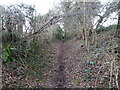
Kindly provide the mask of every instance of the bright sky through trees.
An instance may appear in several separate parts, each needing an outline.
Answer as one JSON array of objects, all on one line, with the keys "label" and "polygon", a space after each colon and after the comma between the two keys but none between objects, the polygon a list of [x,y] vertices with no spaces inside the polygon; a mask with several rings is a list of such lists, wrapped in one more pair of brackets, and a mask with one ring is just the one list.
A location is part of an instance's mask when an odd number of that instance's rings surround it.
[{"label": "bright sky through trees", "polygon": [[[22,3],[30,5],[35,5],[35,7],[37,11],[37,13],[40,13],[41,15],[46,14],[49,10],[50,8],[51,10],[53,6],[60,1],[62,0],[0,0],[0,4],[3,5],[9,5],[14,4],[18,4]],[[108,26],[108,23],[118,23],[117,22],[116,20],[112,21],[114,20],[109,20],[107,24],[106,22],[104,25],[104,26]],[[104,3],[105,2],[111,1],[113,0],[99,0]],[[115,13],[114,15],[113,13],[112,17],[116,17],[117,18]]]},{"label": "bright sky through trees", "polygon": [[35,5],[35,7],[38,13],[44,14],[47,13],[50,8],[52,8],[53,5],[58,1],[60,0],[0,0],[0,4],[5,5],[17,4],[22,3],[31,5]]},{"label": "bright sky through trees", "polygon": [[[35,7],[38,13],[44,14],[48,12],[48,10],[52,8],[52,6],[62,0],[0,0],[0,4],[5,5],[17,4],[22,3],[31,5],[35,5]],[[103,2],[111,1],[112,0],[99,0]],[[78,1],[79,1],[80,0],[78,0]]]}]

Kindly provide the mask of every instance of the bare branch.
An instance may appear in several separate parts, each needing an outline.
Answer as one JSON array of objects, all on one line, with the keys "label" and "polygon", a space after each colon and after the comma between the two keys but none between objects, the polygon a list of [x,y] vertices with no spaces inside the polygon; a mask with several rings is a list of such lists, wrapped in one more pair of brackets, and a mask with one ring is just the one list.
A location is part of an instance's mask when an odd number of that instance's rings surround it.
[{"label": "bare branch", "polygon": [[64,18],[74,16],[81,15],[78,13],[74,13],[72,14],[65,14],[57,16],[52,17],[52,18],[41,27],[40,28],[40,29],[32,34],[25,37],[24,36],[24,40],[26,38],[32,37],[34,35],[39,34],[47,28],[54,24],[58,22]]}]

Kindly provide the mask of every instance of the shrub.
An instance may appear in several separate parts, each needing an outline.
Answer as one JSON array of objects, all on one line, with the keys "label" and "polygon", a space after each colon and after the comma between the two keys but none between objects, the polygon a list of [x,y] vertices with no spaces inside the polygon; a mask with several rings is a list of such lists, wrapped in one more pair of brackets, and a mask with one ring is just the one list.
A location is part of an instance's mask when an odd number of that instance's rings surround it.
[{"label": "shrub", "polygon": [[103,32],[115,29],[117,28],[117,25],[113,24],[114,25],[111,25],[107,27],[102,26],[102,25],[98,27],[98,29],[96,31],[98,34],[102,32]]},{"label": "shrub", "polygon": [[60,40],[64,39],[63,38],[64,32],[59,26],[55,33],[55,37]]},{"label": "shrub", "polygon": [[2,57],[3,61],[7,64],[8,64],[12,61],[16,61],[16,59],[14,55],[14,53],[16,49],[17,48],[11,48],[8,44],[3,50]]},{"label": "shrub", "polygon": [[62,40],[64,42],[68,40],[68,34],[59,27],[56,31],[55,33],[55,37],[59,40]]},{"label": "shrub", "polygon": [[98,34],[101,32],[105,31],[105,27],[103,26],[99,26],[96,31]]},{"label": "shrub", "polygon": [[3,34],[2,32],[2,41],[3,45],[5,43],[12,43],[20,40],[20,38],[21,38],[19,34],[15,33],[4,32]]}]

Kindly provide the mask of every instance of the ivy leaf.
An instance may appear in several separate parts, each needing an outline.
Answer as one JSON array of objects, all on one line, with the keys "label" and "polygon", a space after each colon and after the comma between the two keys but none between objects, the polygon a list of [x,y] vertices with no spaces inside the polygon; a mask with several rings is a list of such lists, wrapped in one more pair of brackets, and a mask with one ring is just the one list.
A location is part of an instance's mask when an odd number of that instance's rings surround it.
[{"label": "ivy leaf", "polygon": [[85,78],[90,79],[90,74],[89,73],[85,73],[84,76]]},{"label": "ivy leaf", "polygon": [[4,53],[3,51],[2,59],[6,62],[8,59],[9,54],[8,54],[6,50]]},{"label": "ivy leaf", "polygon": [[10,59],[8,57],[6,62],[7,66],[10,62]]},{"label": "ivy leaf", "polygon": [[86,88],[90,88],[92,86],[86,86]]},{"label": "ivy leaf", "polygon": [[16,48],[10,48],[10,50],[16,50]]},{"label": "ivy leaf", "polygon": [[100,51],[102,51],[102,48],[97,49]]},{"label": "ivy leaf", "polygon": [[16,61],[16,59],[12,57],[11,58],[12,61]]},{"label": "ivy leaf", "polygon": [[91,74],[92,70],[88,69],[84,71],[89,72],[90,72]]},{"label": "ivy leaf", "polygon": [[89,64],[95,64],[95,61],[90,61]]},{"label": "ivy leaf", "polygon": [[3,54],[2,57],[2,58],[6,63],[7,59],[7,56]]},{"label": "ivy leaf", "polygon": [[92,58],[94,59],[98,58],[99,54],[98,52],[97,54],[94,54],[96,55]]}]

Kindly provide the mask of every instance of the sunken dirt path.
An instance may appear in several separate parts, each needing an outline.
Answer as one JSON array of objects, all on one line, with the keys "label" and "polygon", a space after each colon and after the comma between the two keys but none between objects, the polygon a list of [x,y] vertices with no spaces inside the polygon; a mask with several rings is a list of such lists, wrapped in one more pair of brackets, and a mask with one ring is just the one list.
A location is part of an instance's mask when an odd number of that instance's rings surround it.
[{"label": "sunken dirt path", "polygon": [[54,54],[53,57],[53,68],[50,72],[51,76],[50,74],[50,77],[46,80],[45,87],[52,88],[61,88],[66,87],[67,79],[68,79],[67,70],[66,72],[67,68],[68,64],[67,66],[68,63],[66,61],[68,57],[66,56],[68,55],[66,55],[70,47],[68,46],[70,45],[66,45],[68,44],[61,42],[63,41],[57,41],[52,44]]},{"label": "sunken dirt path", "polygon": [[[101,62],[102,64],[101,60],[93,59],[86,58],[94,55],[92,50],[89,52],[87,52],[87,49],[83,47],[82,49],[80,45],[82,43],[73,39],[69,41],[64,43],[61,41],[55,41],[51,42],[51,50],[53,54],[52,55],[53,57],[51,61],[52,61],[53,68],[48,71],[46,71],[46,73],[48,76],[47,78],[46,76],[45,82],[43,86],[43,87],[48,88],[81,88],[85,88],[87,86],[93,87],[97,86],[101,87],[105,87],[104,84],[96,83],[99,82],[101,81],[95,81],[97,80],[96,78],[100,79],[98,78],[100,77],[101,79],[102,74],[101,74],[98,76],[96,76],[98,72],[99,70],[100,72]],[[86,70],[92,70],[92,73],[90,72],[88,77],[86,76],[85,76],[87,72]],[[89,64],[90,61],[93,61],[97,63],[95,64]],[[105,70],[107,69],[104,69],[101,71],[105,73],[106,72]],[[88,78],[89,76],[90,78],[89,80]]]},{"label": "sunken dirt path", "polygon": [[70,87],[74,87],[73,84],[73,80],[74,78],[71,73],[73,70],[73,64],[77,61],[73,61],[77,59],[74,58],[76,57],[76,53],[79,53],[75,50],[79,50],[75,47],[74,46],[74,45],[69,44],[73,42],[68,43],[68,42],[63,43],[62,41],[53,41],[55,42],[51,43],[53,54],[54,52],[53,56],[53,60],[52,58],[53,67],[52,70],[49,71],[49,75],[47,76],[49,76],[46,81],[44,87],[49,88],[59,88]]}]

